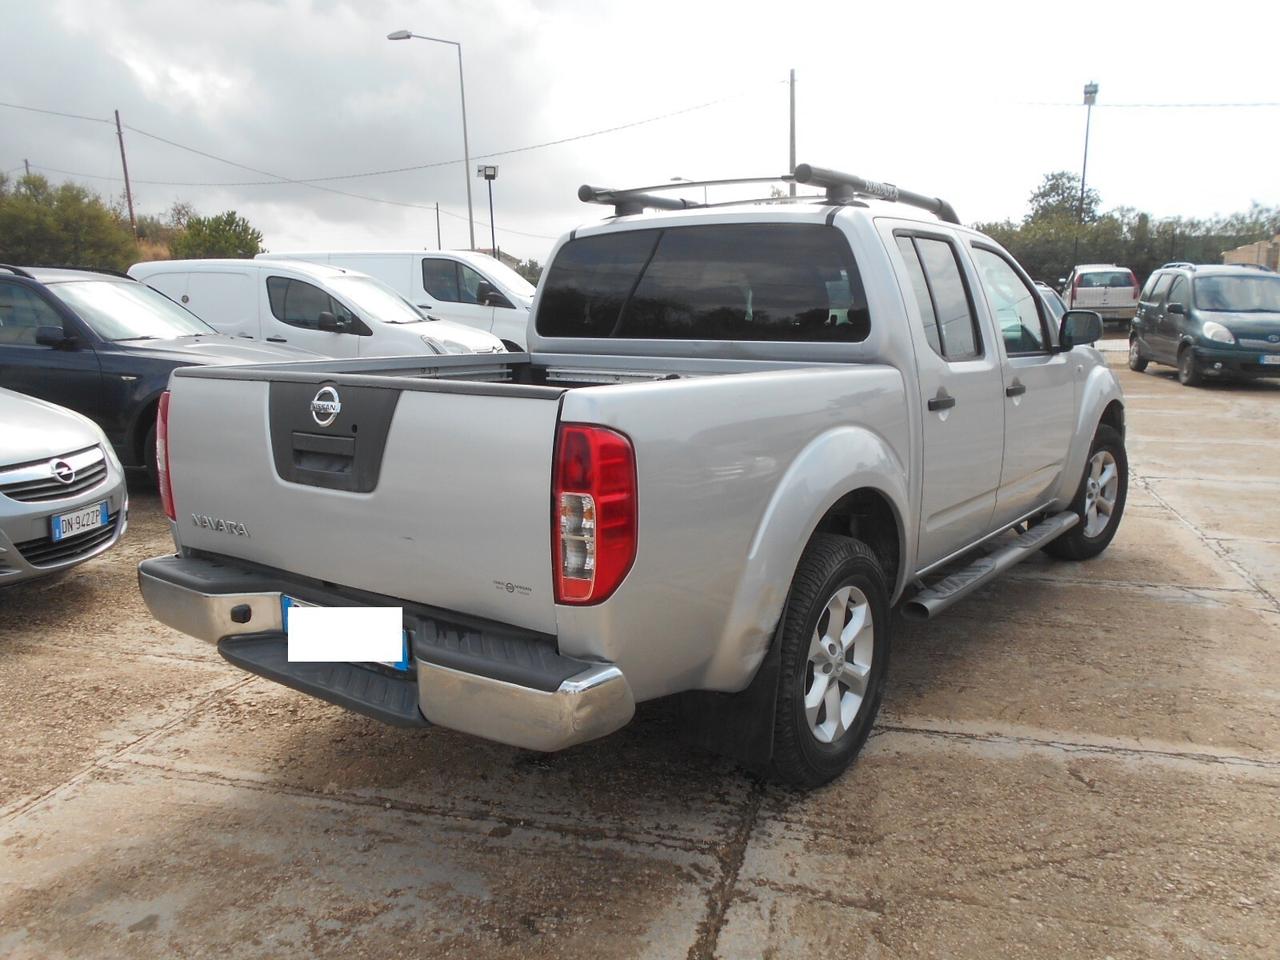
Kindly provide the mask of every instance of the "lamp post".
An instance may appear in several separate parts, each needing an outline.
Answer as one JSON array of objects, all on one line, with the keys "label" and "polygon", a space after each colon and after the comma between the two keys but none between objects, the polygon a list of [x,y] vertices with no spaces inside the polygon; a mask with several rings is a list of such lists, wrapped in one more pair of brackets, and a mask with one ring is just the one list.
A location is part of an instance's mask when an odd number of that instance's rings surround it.
[{"label": "lamp post", "polygon": [[491,253],[497,260],[498,256],[498,249],[496,245],[496,231],[493,208],[493,190],[492,185],[498,174],[498,167],[494,165],[481,165],[476,168],[476,176],[484,178],[488,184],[491,232]]},{"label": "lamp post", "polygon": [[405,40],[413,38],[454,45],[457,49],[459,73],[459,84],[462,113],[462,122],[464,146],[464,178],[466,184],[468,213],[470,250],[475,248],[474,221],[470,177],[466,176],[465,171],[470,167],[470,163],[465,103],[465,91],[463,77],[462,51],[461,44],[455,41],[416,34],[406,30],[399,30],[387,34],[387,40]]},{"label": "lamp post", "polygon": [[1077,214],[1078,224],[1073,247],[1072,267],[1074,268],[1078,254],[1079,234],[1083,224],[1083,205],[1085,196],[1089,137],[1092,107],[1096,102],[1098,87],[1098,83],[1090,82],[1085,85],[1083,91],[1084,98],[1083,102],[1087,109],[1086,116],[1086,127],[1081,182]]},{"label": "lamp post", "polygon": [[[676,176],[670,178],[670,182],[686,182],[693,183],[697,182],[684,177]],[[704,199],[704,205],[708,205],[708,194],[706,184],[703,185]]]}]

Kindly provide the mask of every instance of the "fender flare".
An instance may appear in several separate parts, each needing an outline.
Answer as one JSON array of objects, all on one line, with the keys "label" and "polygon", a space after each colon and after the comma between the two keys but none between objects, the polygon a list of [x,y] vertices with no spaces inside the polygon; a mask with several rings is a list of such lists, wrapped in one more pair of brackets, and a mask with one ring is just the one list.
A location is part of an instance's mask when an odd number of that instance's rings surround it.
[{"label": "fender flare", "polygon": [[772,641],[802,552],[823,516],[844,496],[860,489],[872,489],[889,502],[897,523],[900,548],[898,582],[891,586],[891,603],[899,596],[905,584],[906,572],[914,567],[915,540],[908,540],[904,518],[908,515],[907,468],[884,437],[863,426],[839,426],[817,436],[797,454],[779,482],[759,522],[747,552],[746,563],[713,657],[705,672],[714,689],[741,690],[752,680]]},{"label": "fender flare", "polygon": [[1123,411],[1124,403],[1123,393],[1114,375],[1107,366],[1100,365],[1093,367],[1081,385],[1080,402],[1071,446],[1062,471],[1056,497],[1062,504],[1069,504],[1076,493],[1093,440],[1104,413],[1113,402],[1119,402]]}]

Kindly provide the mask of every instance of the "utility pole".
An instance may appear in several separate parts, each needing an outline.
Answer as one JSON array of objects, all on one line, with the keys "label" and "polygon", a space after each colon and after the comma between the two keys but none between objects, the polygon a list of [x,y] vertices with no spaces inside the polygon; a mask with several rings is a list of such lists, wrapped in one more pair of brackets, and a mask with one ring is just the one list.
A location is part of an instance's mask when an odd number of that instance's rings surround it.
[{"label": "utility pole", "polygon": [[28,177],[30,176],[30,166],[29,161],[25,157],[24,160],[25,175]]},{"label": "utility pole", "polygon": [[1092,107],[1095,103],[1098,91],[1098,83],[1090,82],[1084,86],[1084,98],[1083,102],[1087,109],[1081,182],[1078,204],[1078,224],[1073,246],[1072,267],[1074,268],[1078,255],[1079,235],[1083,225],[1083,207],[1086,185],[1088,149]]},{"label": "utility pole", "polygon": [[435,211],[437,231],[437,248],[438,250],[442,249],[441,229],[440,218],[439,202],[436,202],[435,207]]},{"label": "utility pole", "polygon": [[115,110],[114,114],[122,165],[128,209],[133,235],[137,240],[137,227],[126,157],[119,111]]},{"label": "utility pole", "polygon": [[[796,165],[796,125],[795,102],[795,71],[793,67],[790,71],[789,83],[790,93],[790,130],[789,143],[790,147],[789,154],[789,173],[794,176]],[[789,196],[796,197],[796,185],[793,179],[789,185]]]}]

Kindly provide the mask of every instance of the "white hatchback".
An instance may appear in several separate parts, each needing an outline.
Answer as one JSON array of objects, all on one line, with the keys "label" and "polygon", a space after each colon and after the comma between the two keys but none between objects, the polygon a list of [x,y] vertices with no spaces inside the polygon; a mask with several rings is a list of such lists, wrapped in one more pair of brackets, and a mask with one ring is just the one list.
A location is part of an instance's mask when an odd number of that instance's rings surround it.
[{"label": "white hatchback", "polygon": [[1089,264],[1076,266],[1068,278],[1062,293],[1067,309],[1085,309],[1097,312],[1104,320],[1131,321],[1136,312],[1140,287],[1132,270],[1112,264]]}]

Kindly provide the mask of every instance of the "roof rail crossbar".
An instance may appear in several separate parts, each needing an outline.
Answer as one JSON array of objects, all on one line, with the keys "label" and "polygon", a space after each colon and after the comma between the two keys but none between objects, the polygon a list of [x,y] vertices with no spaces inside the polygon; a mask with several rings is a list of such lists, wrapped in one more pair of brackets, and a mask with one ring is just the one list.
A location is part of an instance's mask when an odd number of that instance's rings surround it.
[{"label": "roof rail crossbar", "polygon": [[645,209],[678,210],[704,206],[703,204],[679,198],[657,196],[636,190],[619,190],[582,184],[578,191],[578,197],[582,202],[610,205],[615,206],[615,216],[624,216],[642,213]]},{"label": "roof rail crossbar", "polygon": [[6,270],[14,275],[30,279],[34,279],[30,273],[21,267],[4,263],[0,263],[0,270]]},{"label": "roof rail crossbar", "polygon": [[795,170],[795,182],[825,188],[828,200],[835,202],[847,201],[858,195],[907,204],[932,212],[948,223],[960,224],[959,219],[953,207],[946,201],[936,197],[930,197],[902,189],[892,184],[868,180],[854,175],[800,163]]}]

